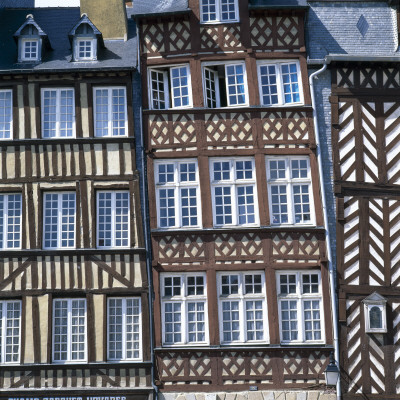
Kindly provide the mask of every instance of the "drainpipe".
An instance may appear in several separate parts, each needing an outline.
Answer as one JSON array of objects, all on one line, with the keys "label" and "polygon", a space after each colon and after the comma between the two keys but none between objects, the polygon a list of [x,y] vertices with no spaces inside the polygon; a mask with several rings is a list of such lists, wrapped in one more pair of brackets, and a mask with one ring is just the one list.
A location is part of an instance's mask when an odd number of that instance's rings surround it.
[{"label": "drainpipe", "polygon": [[[320,187],[322,199],[322,204],[326,238],[327,246],[327,254],[330,285],[330,290],[333,325],[333,336],[335,359],[340,372],[339,353],[339,334],[337,305],[335,293],[336,293],[334,271],[332,263],[331,244],[331,238],[328,223],[328,216],[326,202],[326,196],[323,176],[323,172],[320,145],[319,128],[318,123],[314,87],[314,78],[325,71],[330,60],[324,59],[322,68],[311,74],[309,80],[313,113],[313,119],[315,132],[316,148],[317,161],[318,161]],[[340,374],[336,387],[337,395],[337,399],[341,400],[341,385]]]},{"label": "drainpipe", "polygon": [[[141,201],[143,224],[146,253],[146,264],[148,284],[149,319],[151,364],[151,382],[154,392],[154,400],[158,400],[159,396],[159,389],[155,382],[155,369],[154,336],[154,323],[153,290],[152,267],[152,256],[150,236],[147,223],[148,219],[147,198],[146,193],[147,195],[147,170],[145,161],[146,157],[144,146],[143,117],[143,108],[140,104],[139,119],[141,141],[140,145],[141,161],[141,166],[142,172],[141,176],[142,182],[142,197]],[[141,77],[140,49],[138,45],[137,54],[137,71]],[[136,20],[137,37],[138,43],[140,43],[139,32],[140,31],[138,25]]]}]

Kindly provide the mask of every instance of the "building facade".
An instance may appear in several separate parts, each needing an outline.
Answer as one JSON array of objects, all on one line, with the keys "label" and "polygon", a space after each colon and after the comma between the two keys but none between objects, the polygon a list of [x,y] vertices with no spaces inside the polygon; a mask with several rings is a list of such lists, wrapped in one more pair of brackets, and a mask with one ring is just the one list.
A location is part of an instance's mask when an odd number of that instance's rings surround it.
[{"label": "building facade", "polygon": [[132,76],[135,72],[137,56],[134,22],[127,22],[123,2],[94,2],[81,0],[79,8],[0,8],[1,49],[0,64],[0,137],[1,158],[0,189],[0,398],[127,399],[147,399],[152,394],[148,281],[139,189],[139,177],[136,171]]},{"label": "building facade", "polygon": [[330,192],[329,213],[336,218],[336,248],[339,315],[341,384],[343,399],[382,399],[397,398],[400,392],[399,327],[399,224],[399,101],[398,6],[397,2],[378,1],[363,3],[352,1],[310,1],[308,24],[308,54],[313,68],[319,68],[324,64],[329,66],[315,81],[318,110],[318,122],[327,157],[333,159],[333,164],[326,163],[325,177],[334,177],[326,180],[326,189]]},{"label": "building facade", "polygon": [[240,398],[329,398],[336,395],[325,393],[324,372],[333,349],[332,316],[326,241],[307,67],[304,28],[307,5],[302,2],[222,1],[189,0],[173,2],[133,1],[133,13],[138,25],[143,99],[143,129],[146,151],[154,298],[156,386],[164,398]]}]

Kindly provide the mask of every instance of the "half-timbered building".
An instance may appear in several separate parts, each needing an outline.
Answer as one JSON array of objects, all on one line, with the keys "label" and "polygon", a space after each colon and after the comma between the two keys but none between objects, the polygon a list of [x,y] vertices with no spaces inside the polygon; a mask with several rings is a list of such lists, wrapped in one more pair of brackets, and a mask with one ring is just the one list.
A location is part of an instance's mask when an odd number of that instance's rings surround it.
[{"label": "half-timbered building", "polygon": [[148,283],[135,155],[135,138],[132,101],[135,89],[131,86],[137,60],[136,30],[133,21],[127,22],[124,3],[120,1],[81,1],[80,8],[0,8],[0,313],[0,398],[145,400],[152,394],[148,299]]},{"label": "half-timbered building", "polygon": [[313,119],[307,69],[304,33],[305,1],[290,1],[184,0],[169,2],[139,0],[133,2],[134,16],[138,25],[143,98],[143,130],[146,149],[154,293],[156,384],[163,397],[174,399],[180,394],[186,398],[243,398],[283,399],[330,398],[325,392],[324,372],[333,348],[332,317],[328,271],[328,261]]},{"label": "half-timbered building", "polygon": [[[398,42],[398,5],[392,1],[374,1],[366,3],[353,1],[310,1],[308,24],[308,52],[313,69],[327,64],[327,71],[319,70],[315,85],[320,133],[324,144],[327,189],[330,193],[329,212],[332,217],[336,214],[336,243],[340,341],[340,361],[342,394],[344,400],[365,399],[394,399],[400,396],[400,359],[399,240],[400,236],[399,215],[400,197],[399,166],[400,80]],[[327,180],[334,175],[334,185]],[[333,154],[333,165],[328,161]]]}]

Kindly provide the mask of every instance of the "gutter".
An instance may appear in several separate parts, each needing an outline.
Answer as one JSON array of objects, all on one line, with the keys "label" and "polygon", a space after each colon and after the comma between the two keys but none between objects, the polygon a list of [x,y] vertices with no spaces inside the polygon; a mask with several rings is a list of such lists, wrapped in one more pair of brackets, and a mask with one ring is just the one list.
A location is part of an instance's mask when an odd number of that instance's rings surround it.
[{"label": "gutter", "polygon": [[[328,223],[328,216],[326,202],[326,195],[323,176],[320,139],[319,134],[319,129],[317,117],[314,87],[314,78],[325,71],[330,60],[324,59],[322,64],[324,65],[318,70],[310,75],[309,80],[312,104],[313,112],[313,118],[316,142],[316,154],[318,163],[320,188],[321,192],[323,213],[327,246],[327,253],[331,302],[333,325],[333,339],[335,359],[337,366],[340,372],[339,355],[340,357],[339,348],[339,337],[338,314],[336,298],[335,276],[332,263],[331,244],[331,238]],[[341,400],[341,384],[340,373],[336,388],[337,400]]]}]

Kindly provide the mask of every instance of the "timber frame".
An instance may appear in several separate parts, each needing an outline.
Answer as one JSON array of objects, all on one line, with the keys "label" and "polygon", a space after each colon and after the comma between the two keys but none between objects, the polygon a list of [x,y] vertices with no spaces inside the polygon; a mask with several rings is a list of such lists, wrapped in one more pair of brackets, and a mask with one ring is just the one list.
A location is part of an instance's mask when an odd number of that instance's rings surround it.
[{"label": "timber frame", "polygon": [[[20,363],[0,367],[0,397],[13,395],[25,397],[35,391],[35,396],[109,396],[122,396],[127,399],[147,399],[152,392],[149,323],[148,286],[139,190],[139,176],[136,170],[135,144],[132,103],[132,69],[114,72],[36,73],[29,74],[13,73],[0,75],[0,89],[11,89],[13,94],[13,139],[0,141],[0,193],[17,192],[22,194],[22,249],[17,251],[0,251],[0,287],[1,299],[22,299]],[[52,362],[52,312],[53,298],[86,298],[87,322],[87,362],[56,364]],[[133,296],[141,299],[142,333],[142,360],[133,362],[107,361],[107,298],[111,297]],[[128,248],[96,249],[96,190],[122,190],[129,191],[130,205],[130,242]],[[43,250],[43,199],[43,193],[50,190],[67,190],[76,192],[76,225],[74,249]],[[42,87],[72,87],[75,91],[76,138],[45,139],[41,137],[40,91]],[[122,86],[126,88],[127,119],[126,137],[94,137],[93,106],[93,89],[97,86]]]},{"label": "timber frame", "polygon": [[[398,65],[387,63],[372,64],[364,63],[338,63],[332,64],[332,91],[330,100],[332,107],[332,139],[334,159],[335,188],[337,215],[337,241],[340,339],[343,398],[349,400],[365,398],[378,399],[393,399],[399,397],[400,379],[400,361],[397,356],[400,347],[399,336],[399,247],[398,242],[400,235],[398,227],[400,190],[399,183],[399,120],[400,71]],[[387,333],[365,333],[365,312],[362,301],[375,291],[387,300]]]},{"label": "timber frame", "polygon": [[[252,9],[246,1],[239,1],[239,23],[200,24],[199,0],[189,0],[189,10],[172,14],[136,15],[139,30],[143,96],[144,139],[146,144],[154,292],[155,352],[157,370],[156,383],[162,391],[229,391],[248,390],[250,384],[268,390],[315,387],[324,388],[324,371],[329,362],[329,355],[333,348],[332,325],[329,291],[324,224],[319,190],[318,167],[315,152],[316,148],[304,40],[304,9],[276,10]],[[219,335],[217,277],[218,271],[238,271],[242,270],[261,271],[265,273],[268,312],[269,344],[256,346],[236,345],[222,346]],[[209,346],[164,347],[162,343],[162,320],[160,274],[167,272],[206,272],[209,328]],[[324,344],[285,346],[280,343],[275,271],[307,270],[321,271],[325,337]],[[209,164],[210,157],[227,157],[254,156],[259,207],[260,227],[250,228],[240,227],[217,229],[213,225]],[[307,156],[310,160],[316,224],[310,227],[273,227],[269,213],[265,159],[266,155]],[[202,229],[158,229],[154,163],[159,160],[181,160],[185,158],[197,159],[200,177]],[[218,61],[244,61],[247,74],[249,105],[244,107],[208,108],[204,106],[202,79],[202,62]],[[261,107],[257,75],[257,60],[296,60],[300,67],[304,101],[301,106]],[[148,68],[185,64],[190,66],[193,108],[154,110],[149,107],[148,84]]]}]

